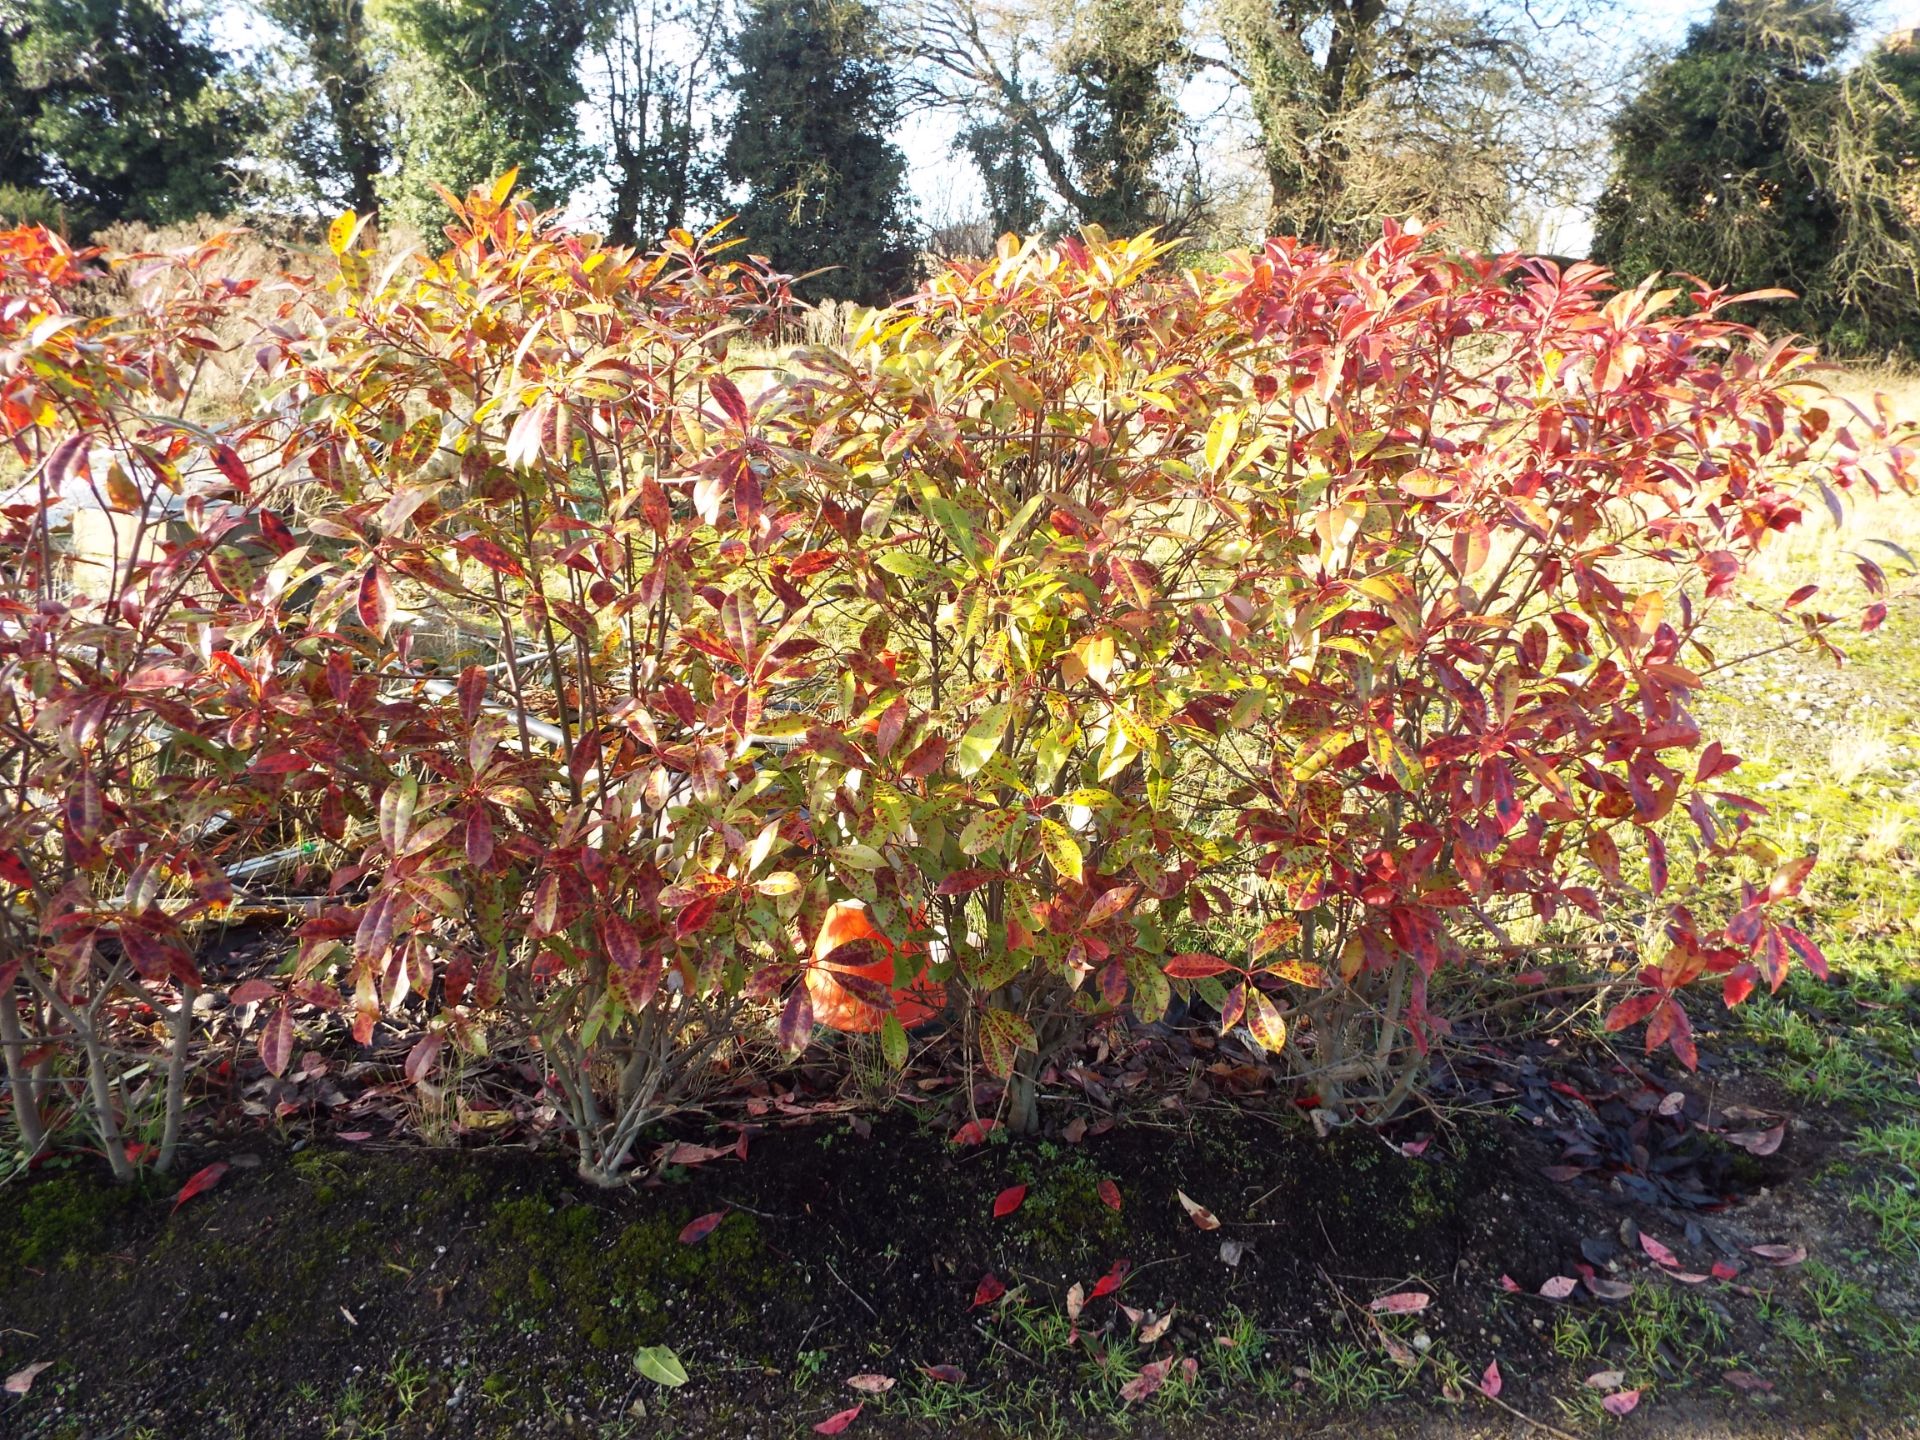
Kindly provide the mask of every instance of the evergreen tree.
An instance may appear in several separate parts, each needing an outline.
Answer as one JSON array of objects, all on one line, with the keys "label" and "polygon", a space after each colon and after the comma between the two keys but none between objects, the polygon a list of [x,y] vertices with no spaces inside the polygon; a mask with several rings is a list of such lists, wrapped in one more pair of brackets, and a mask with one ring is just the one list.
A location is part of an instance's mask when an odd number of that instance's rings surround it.
[{"label": "evergreen tree", "polygon": [[431,232],[442,223],[443,207],[432,187],[437,184],[459,194],[518,165],[522,182],[543,205],[564,202],[587,167],[574,115],[585,94],[576,65],[592,19],[592,0],[394,0],[382,15],[388,32],[382,41],[393,57],[384,81],[395,118],[394,167],[377,182],[387,218]]},{"label": "evergreen tree", "polygon": [[1596,214],[1595,254],[1631,282],[1654,270],[1687,272],[1739,291],[1784,286],[1801,298],[1757,316],[1773,328],[1796,329],[1822,339],[1836,352],[1920,352],[1920,208],[1915,204],[1914,158],[1920,151],[1920,69],[1905,52],[1883,49],[1849,71],[1841,64],[1858,27],[1847,0],[1719,0],[1712,14],[1655,73],[1614,122],[1614,174]]},{"label": "evergreen tree", "polygon": [[208,45],[192,37],[182,16],[162,0],[0,0],[0,30],[7,54],[0,66],[0,188],[12,193],[11,208],[29,208],[33,197],[45,196],[81,233],[123,218],[157,224],[231,210],[238,190],[235,164],[254,127],[255,113],[227,86],[224,59]]},{"label": "evergreen tree", "polygon": [[915,254],[903,155],[886,135],[895,115],[895,89],[875,11],[863,0],[750,0],[744,23],[734,38],[732,89],[736,104],[725,152],[726,175],[744,190],[738,227],[752,249],[792,273],[834,267],[803,285],[807,298],[834,296],[875,304],[895,296],[911,282]]}]

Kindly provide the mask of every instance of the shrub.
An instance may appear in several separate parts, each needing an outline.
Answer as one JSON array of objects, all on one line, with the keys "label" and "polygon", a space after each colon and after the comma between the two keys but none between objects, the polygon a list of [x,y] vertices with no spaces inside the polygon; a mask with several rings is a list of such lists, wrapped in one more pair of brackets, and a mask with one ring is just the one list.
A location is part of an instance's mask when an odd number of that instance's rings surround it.
[{"label": "shrub", "polygon": [[[181,928],[224,895],[221,864],[272,835],[319,832],[339,859],[280,976],[234,995],[269,1002],[260,1053],[275,1075],[287,1068],[298,1006],[342,1012],[363,1045],[385,1015],[416,1036],[406,1071],[420,1079],[445,1045],[529,1056],[592,1181],[626,1178],[648,1126],[823,1027],[871,1034],[896,1068],[921,1024],[948,1017],[1005,1087],[1007,1122],[1031,1129],[1046,1068],[1090,1026],[1203,1006],[1248,1033],[1329,1110],[1383,1117],[1417,1087],[1454,995],[1489,978],[1525,982],[1578,918],[1593,986],[1627,986],[1608,1019],[1695,1061],[1680,990],[1712,976],[1731,1004],[1820,951],[1771,907],[1798,892],[1811,860],[1773,853],[1691,705],[1717,666],[1702,630],[1770,540],[1840,490],[1909,484],[1910,442],[1824,395],[1805,351],[1727,322],[1722,293],[1612,292],[1597,268],[1434,253],[1400,227],[1351,260],[1282,240],[1203,272],[1174,273],[1151,238],[1008,242],[760,376],[736,348],[795,322],[789,283],[711,232],[642,256],[569,231],[512,195],[512,176],[453,203],[448,250],[375,268],[364,224],[345,215],[328,236],[338,274],[324,289],[292,280],[256,353],[255,409],[225,437],[145,410],[165,353],[198,333],[169,310],[54,326],[14,311],[8,421],[37,484],[91,445],[165,446],[127,503],[181,487],[190,521],[110,604],[64,610],[108,631],[61,633],[56,688],[34,666],[50,610],[16,587],[4,639],[24,810],[5,835],[54,944],[8,939],[31,993],[8,1011],[10,1067],[62,1027],[81,1044],[123,990],[147,998],[146,931],[164,948],[184,1055],[194,986]],[[55,801],[98,785],[114,843],[64,835]],[[140,791],[159,717],[193,764],[163,790]],[[136,882],[157,835],[183,878],[162,904]],[[1803,587],[1784,609],[1816,644],[1836,622]],[[101,725],[121,749],[58,742],[63,724]],[[92,978],[70,997],[47,977],[85,955]],[[242,564],[236,525],[278,556]],[[18,358],[57,340],[58,367]],[[15,544],[46,534],[27,506]]]},{"label": "shrub", "polygon": [[[149,1058],[147,1032],[162,1021],[166,1076],[156,1166],[169,1166],[177,1143],[199,976],[190,928],[232,898],[220,858],[258,842],[271,826],[273,794],[293,781],[254,753],[264,726],[262,694],[274,662],[266,600],[290,584],[303,551],[273,510],[275,486],[255,480],[227,440],[182,418],[201,357],[216,346],[206,332],[245,291],[209,274],[224,245],[219,238],[172,257],[142,257],[124,313],[88,318],[69,304],[75,288],[102,279],[102,256],[70,249],[42,229],[0,233],[0,428],[23,472],[7,481],[0,528],[0,871],[10,895],[0,917],[0,1031],[15,1124],[28,1150],[44,1143],[46,1113],[67,1095],[93,1127],[116,1174],[132,1173],[125,1113],[137,1099],[121,1078]],[[63,523],[92,521],[93,549],[76,555],[55,544]]]}]

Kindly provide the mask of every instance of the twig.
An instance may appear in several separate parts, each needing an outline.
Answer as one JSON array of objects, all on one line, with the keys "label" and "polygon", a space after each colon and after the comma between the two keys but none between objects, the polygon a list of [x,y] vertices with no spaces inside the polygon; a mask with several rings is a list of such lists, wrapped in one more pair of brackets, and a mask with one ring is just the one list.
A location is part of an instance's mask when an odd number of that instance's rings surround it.
[{"label": "twig", "polygon": [[1557,1440],[1580,1440],[1576,1436],[1533,1417],[1517,1409],[1498,1397],[1489,1394],[1475,1386],[1475,1390],[1486,1399],[1516,1418],[1546,1434],[1557,1437]]},{"label": "twig", "polygon": [[973,1327],[989,1342],[1002,1348],[1036,1369],[1041,1368],[1037,1361],[993,1334],[977,1320]]},{"label": "twig", "polygon": [[876,1320],[880,1318],[873,1305],[849,1285],[834,1269],[830,1260],[822,1259],[831,1276],[858,1301]]}]

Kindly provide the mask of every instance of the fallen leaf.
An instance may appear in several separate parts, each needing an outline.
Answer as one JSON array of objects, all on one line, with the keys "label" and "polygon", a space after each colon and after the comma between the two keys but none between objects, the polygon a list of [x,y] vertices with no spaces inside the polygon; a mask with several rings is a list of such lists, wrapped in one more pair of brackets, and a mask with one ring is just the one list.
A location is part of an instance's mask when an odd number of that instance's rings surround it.
[{"label": "fallen leaf", "polygon": [[694,1166],[736,1154],[737,1146],[708,1146],[687,1142],[680,1142],[670,1147],[665,1157],[665,1164],[681,1166]]},{"label": "fallen leaf", "polygon": [[1432,1299],[1430,1295],[1420,1292],[1403,1291],[1376,1297],[1370,1304],[1370,1309],[1377,1313],[1391,1313],[1400,1314],[1417,1312],[1426,1308]]},{"label": "fallen leaf", "polygon": [[56,1362],[43,1361],[32,1363],[9,1375],[4,1383],[4,1393],[22,1396],[27,1394],[38,1375],[52,1366]]},{"label": "fallen leaf", "polygon": [[1220,1252],[1220,1260],[1231,1268],[1237,1268],[1249,1248],[1245,1242],[1233,1239],[1229,1239],[1221,1241]]},{"label": "fallen leaf", "polygon": [[687,1224],[677,1237],[682,1245],[694,1245],[705,1239],[721,1222],[729,1212],[723,1209],[696,1218]]},{"label": "fallen leaf", "polygon": [[996,1219],[1006,1218],[1018,1210],[1024,1202],[1028,1187],[1023,1184],[1006,1188],[997,1195],[993,1205],[993,1214]]},{"label": "fallen leaf", "polygon": [[1675,1253],[1661,1242],[1642,1231],[1639,1236],[1639,1242],[1644,1252],[1657,1263],[1664,1266],[1677,1267],[1680,1263]]},{"label": "fallen leaf", "polygon": [[1759,1256],[1772,1264],[1783,1266],[1795,1265],[1805,1261],[1808,1253],[1803,1245],[1763,1244],[1748,1247],[1750,1252]]},{"label": "fallen leaf", "polygon": [[1715,1261],[1711,1268],[1712,1277],[1725,1281],[1737,1278],[1740,1272],[1738,1268],[1725,1261]]},{"label": "fallen leaf", "polygon": [[1541,1173],[1547,1178],[1559,1183],[1568,1183],[1586,1173],[1587,1167],[1569,1164],[1544,1166]]},{"label": "fallen leaf", "polygon": [[1099,1199],[1111,1210],[1117,1213],[1122,1210],[1123,1203],[1120,1191],[1112,1179],[1101,1179],[1096,1188]]},{"label": "fallen leaf", "polygon": [[686,1384],[688,1377],[680,1358],[672,1348],[664,1345],[642,1347],[635,1355],[635,1366],[642,1376],[668,1388],[677,1388]]},{"label": "fallen leaf", "polygon": [[1725,1371],[1723,1378],[1738,1389],[1752,1393],[1770,1392],[1774,1388],[1773,1383],[1750,1371],[1739,1369]]},{"label": "fallen leaf", "polygon": [[1428,1136],[1418,1140],[1404,1143],[1398,1146],[1400,1153],[1409,1158],[1417,1158],[1425,1153],[1431,1142],[1432,1137]]},{"label": "fallen leaf", "polygon": [[227,1172],[230,1166],[224,1162],[215,1162],[198,1171],[189,1179],[177,1194],[170,1214],[178,1210],[181,1205],[213,1188]]},{"label": "fallen leaf", "polygon": [[1602,1390],[1612,1390],[1620,1388],[1624,1383],[1624,1372],[1619,1370],[1606,1370],[1590,1374],[1583,1383],[1590,1388]]},{"label": "fallen leaf", "polygon": [[1675,1270],[1670,1269],[1665,1272],[1669,1278],[1682,1283],[1693,1285],[1706,1283],[1712,1276],[1704,1273]]},{"label": "fallen leaf", "polygon": [[1166,1313],[1139,1330],[1138,1339],[1143,1345],[1151,1345],[1164,1336],[1170,1326],[1175,1310],[1171,1307]]},{"label": "fallen leaf", "polygon": [[1070,1322],[1076,1322],[1084,1308],[1086,1297],[1084,1289],[1077,1281],[1067,1291],[1065,1299],[1066,1314]]},{"label": "fallen leaf", "polygon": [[1197,1359],[1192,1356],[1181,1359],[1180,1368],[1184,1379],[1187,1384],[1192,1385],[1197,1381],[1199,1368]]},{"label": "fallen leaf", "polygon": [[992,1133],[999,1128],[999,1121],[987,1119],[976,1119],[962,1126],[952,1137],[951,1143],[957,1146],[966,1147],[981,1143]]},{"label": "fallen leaf", "polygon": [[1173,1358],[1168,1358],[1145,1365],[1135,1378],[1122,1386],[1119,1392],[1123,1402],[1130,1404],[1149,1397],[1163,1385],[1173,1366]]},{"label": "fallen leaf", "polygon": [[814,1432],[824,1435],[836,1435],[846,1430],[860,1414],[864,1401],[832,1415],[812,1427]]},{"label": "fallen leaf", "polygon": [[1496,1360],[1489,1363],[1480,1382],[1480,1390],[1490,1398],[1497,1397],[1502,1389],[1503,1379]]},{"label": "fallen leaf", "polygon": [[1604,1409],[1616,1416],[1624,1416],[1636,1408],[1640,1399],[1641,1391],[1634,1389],[1622,1390],[1604,1397],[1601,1403]]},{"label": "fallen leaf", "polygon": [[956,1385],[964,1383],[965,1377],[964,1371],[949,1363],[922,1367],[922,1373],[929,1379],[939,1383]]},{"label": "fallen leaf", "polygon": [[977,1308],[992,1303],[1006,1294],[1006,1285],[989,1271],[980,1281],[974,1294],[971,1308]]},{"label": "fallen leaf", "polygon": [[1210,1211],[1193,1200],[1182,1191],[1178,1191],[1177,1197],[1182,1207],[1192,1219],[1196,1226],[1205,1231],[1219,1229],[1220,1222]]},{"label": "fallen leaf", "polygon": [[1736,1145],[1754,1155],[1763,1157],[1772,1155],[1778,1151],[1783,1140],[1786,1128],[1785,1121],[1767,1130],[1730,1133],[1725,1137],[1729,1143]]},{"label": "fallen leaf", "polygon": [[1590,1292],[1598,1298],[1605,1300],[1623,1300],[1629,1298],[1633,1293],[1631,1284],[1624,1282],[1597,1277],[1587,1279],[1586,1284]]},{"label": "fallen leaf", "polygon": [[1088,1299],[1097,1299],[1110,1294],[1117,1290],[1132,1267],[1128,1260],[1116,1260],[1108,1272],[1097,1280]]},{"label": "fallen leaf", "polygon": [[846,1384],[850,1387],[867,1394],[881,1394],[891,1390],[897,1384],[894,1377],[876,1373],[862,1373],[848,1378]]},{"label": "fallen leaf", "polygon": [[1664,1117],[1671,1117],[1680,1113],[1684,1107],[1686,1098],[1684,1092],[1675,1091],[1667,1093],[1658,1104],[1658,1113]]},{"label": "fallen leaf", "polygon": [[1499,1283],[1502,1290],[1507,1293],[1521,1293],[1522,1287],[1509,1275],[1503,1273],[1499,1278]]},{"label": "fallen leaf", "polygon": [[353,1143],[362,1142],[372,1138],[372,1132],[363,1130],[337,1132],[336,1138],[342,1141]]},{"label": "fallen leaf", "polygon": [[1564,1300],[1571,1296],[1577,1287],[1578,1282],[1570,1276],[1553,1276],[1543,1283],[1538,1292],[1542,1297],[1557,1300]]}]

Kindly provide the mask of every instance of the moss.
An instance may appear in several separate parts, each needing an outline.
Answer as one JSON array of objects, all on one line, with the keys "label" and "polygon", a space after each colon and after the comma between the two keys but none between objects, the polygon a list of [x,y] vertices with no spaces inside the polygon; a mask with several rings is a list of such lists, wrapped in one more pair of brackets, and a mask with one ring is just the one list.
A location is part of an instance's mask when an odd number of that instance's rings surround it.
[{"label": "moss", "polygon": [[73,1175],[56,1175],[28,1185],[16,1204],[0,1209],[0,1264],[9,1280],[19,1268],[45,1269],[57,1265],[74,1267],[109,1243],[120,1227],[118,1222],[148,1194],[145,1185],[119,1185],[103,1179]]},{"label": "moss", "polygon": [[1127,1197],[1122,1188],[1123,1211],[1117,1213],[1100,1198],[1099,1185],[1107,1177],[1088,1158],[1077,1156],[1043,1172],[1031,1165],[1016,1165],[1016,1174],[1024,1174],[1030,1189],[1017,1216],[1037,1253],[1061,1261],[1084,1262],[1096,1259],[1124,1237],[1127,1229],[1122,1218]]},{"label": "moss", "polygon": [[585,1203],[556,1207],[536,1194],[500,1200],[492,1209],[487,1225],[488,1248],[502,1258],[486,1274],[487,1289],[497,1314],[509,1321],[536,1321],[556,1314],[598,1351],[621,1353],[667,1340],[676,1323],[694,1314],[720,1328],[747,1324],[752,1318],[751,1306],[782,1290],[783,1264],[768,1252],[757,1218],[741,1212],[731,1213],[702,1243],[683,1246],[678,1237],[691,1215],[664,1215],[616,1229],[610,1215]]}]

